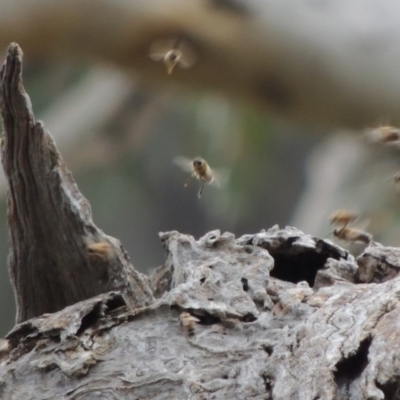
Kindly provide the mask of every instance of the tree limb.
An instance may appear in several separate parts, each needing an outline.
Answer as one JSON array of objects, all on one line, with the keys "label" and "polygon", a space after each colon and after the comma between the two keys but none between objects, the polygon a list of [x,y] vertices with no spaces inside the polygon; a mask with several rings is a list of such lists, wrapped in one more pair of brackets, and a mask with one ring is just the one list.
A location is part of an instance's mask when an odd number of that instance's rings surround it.
[{"label": "tree limb", "polygon": [[[328,0],[321,3],[310,0],[293,1],[231,0],[154,0],[115,1],[99,0],[56,2],[48,0],[33,2],[26,0],[3,0],[0,18],[0,48],[16,40],[31,54],[51,56],[70,53],[80,59],[96,58],[117,64],[124,68],[135,71],[149,82],[163,84],[175,83],[196,88],[218,90],[281,116],[313,124],[343,127],[363,128],[385,122],[400,124],[400,118],[397,107],[400,90],[397,68],[400,62],[400,4],[395,0],[382,2],[355,0],[351,2]],[[163,65],[153,62],[148,56],[150,46],[157,40],[173,38],[181,36],[197,55],[197,64],[190,70],[177,70],[169,77]]]}]

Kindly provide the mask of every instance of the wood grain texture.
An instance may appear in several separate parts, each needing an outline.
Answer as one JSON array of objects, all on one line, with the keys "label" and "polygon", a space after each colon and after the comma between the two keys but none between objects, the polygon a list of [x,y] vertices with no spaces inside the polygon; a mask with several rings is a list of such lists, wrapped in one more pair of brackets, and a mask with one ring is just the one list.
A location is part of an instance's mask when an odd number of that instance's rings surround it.
[{"label": "wood grain texture", "polygon": [[[6,61],[1,71],[0,103],[4,129],[2,144],[2,161],[8,184],[8,220],[10,240],[9,269],[17,303],[17,321],[21,322],[44,313],[59,311],[68,305],[111,290],[121,290],[128,304],[135,307],[147,304],[154,299],[146,278],[135,270],[119,241],[106,235],[93,224],[90,205],[80,192],[70,172],[58,151],[52,138],[41,122],[35,121],[30,100],[23,87],[22,80],[22,53],[18,45],[13,44],[9,47]],[[96,243],[104,243],[103,247],[93,249]]]},{"label": "wood grain texture", "polygon": [[[332,244],[305,234],[295,228],[273,229],[237,238],[231,233],[210,232],[198,240],[188,235],[172,232],[159,234],[167,254],[165,265],[152,277],[153,285],[163,287],[164,294],[148,306],[129,311],[119,293],[111,292],[76,304],[57,313],[33,319],[16,326],[8,336],[12,352],[0,365],[0,397],[6,399],[145,399],[297,399],[301,400],[358,399],[397,399],[399,359],[397,326],[400,318],[400,278],[396,276],[384,283],[356,284],[354,272],[358,269],[358,263],[348,252]],[[318,274],[332,270],[330,282],[319,288],[311,287],[306,281],[290,282],[309,275],[308,265],[312,265],[318,281]],[[180,315],[184,311],[196,319],[192,336],[180,328]],[[378,256],[373,251],[378,248],[374,243],[357,260]],[[383,260],[392,256],[392,250],[379,246],[379,257]],[[288,280],[273,278],[274,270],[284,267]],[[290,265],[283,266],[272,254],[284,254]],[[302,264],[296,264],[297,258],[302,258]],[[171,279],[159,279],[167,274]]]}]

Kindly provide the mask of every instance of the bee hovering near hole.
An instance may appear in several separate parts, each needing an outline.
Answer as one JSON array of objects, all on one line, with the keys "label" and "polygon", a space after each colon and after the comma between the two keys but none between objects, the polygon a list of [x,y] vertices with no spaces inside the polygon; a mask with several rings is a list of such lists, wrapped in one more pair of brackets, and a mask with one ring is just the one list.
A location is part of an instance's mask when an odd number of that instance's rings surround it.
[{"label": "bee hovering near hole", "polygon": [[344,209],[339,209],[332,213],[329,219],[331,225],[340,225],[345,227],[346,226],[351,223],[353,223],[357,220],[359,216],[358,215],[355,211]]},{"label": "bee hovering near hole", "polygon": [[[341,240],[348,242],[361,242],[367,244],[371,242],[373,238],[371,234],[358,228],[351,227],[347,226],[357,221],[359,217],[357,213],[353,211],[344,209],[339,209],[334,212],[330,217],[330,221],[331,225],[338,226],[332,232],[335,237]],[[369,221],[364,221],[364,224],[367,226]]]},{"label": "bee hovering near hole", "polygon": [[171,75],[176,65],[179,65],[181,68],[186,69],[192,67],[196,61],[196,56],[194,52],[187,42],[186,42],[181,38],[175,38],[173,39],[156,41],[150,46],[149,57],[156,62],[163,61],[166,67],[168,75]]},{"label": "bee hovering near hole", "polygon": [[174,159],[174,163],[180,167],[183,170],[190,173],[189,178],[185,181],[184,187],[188,186],[193,178],[195,178],[201,181],[202,185],[198,193],[198,197],[200,198],[202,194],[205,184],[211,184],[216,186],[220,188],[224,184],[226,184],[228,173],[226,170],[212,170],[206,161],[202,157],[197,157],[192,160],[182,156],[179,156]]},{"label": "bee hovering near hole", "polygon": [[398,172],[391,178],[391,182],[392,180],[394,184],[399,185],[400,183],[400,172]]},{"label": "bee hovering near hole", "polygon": [[197,323],[201,321],[187,312],[182,312],[180,315],[180,324],[182,331],[188,335],[189,337],[193,337],[195,333]]},{"label": "bee hovering near hole", "polygon": [[367,245],[372,241],[373,237],[370,233],[361,230],[356,228],[344,227],[340,228],[335,228],[333,231],[333,235],[339,239],[348,242],[361,242],[367,244]]},{"label": "bee hovering near hole", "polygon": [[390,178],[389,181],[392,184],[398,194],[400,191],[400,172],[398,172]]}]

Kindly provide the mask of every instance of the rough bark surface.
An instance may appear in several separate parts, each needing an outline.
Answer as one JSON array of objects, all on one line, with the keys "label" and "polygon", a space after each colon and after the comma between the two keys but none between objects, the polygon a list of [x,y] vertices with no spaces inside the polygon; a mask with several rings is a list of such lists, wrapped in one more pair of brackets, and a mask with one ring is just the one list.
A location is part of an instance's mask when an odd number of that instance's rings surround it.
[{"label": "rough bark surface", "polygon": [[[397,329],[400,317],[400,278],[396,276],[387,281],[383,272],[378,284],[359,283],[357,272],[366,259],[380,259],[381,263],[392,264],[393,250],[373,243],[356,261],[353,256],[329,242],[306,235],[294,228],[273,229],[235,239],[232,233],[210,232],[197,241],[192,237],[175,232],[161,233],[160,237],[167,251],[167,261],[150,278],[160,297],[150,306],[133,310],[126,308],[122,295],[112,292],[76,304],[54,314],[33,319],[16,326],[8,336],[12,352],[0,367],[0,396],[6,399],[202,399],[397,399],[399,391],[399,350]],[[180,327],[180,314],[184,311],[196,317],[192,335]]]},{"label": "rough bark surface", "polygon": [[29,98],[22,85],[22,53],[18,45],[12,44],[9,48],[6,62],[1,71],[0,104],[4,128],[2,144],[2,161],[8,184],[8,220],[10,235],[9,269],[17,303],[17,321],[21,322],[44,313],[58,311],[71,304],[111,290],[121,290],[129,306],[136,307],[148,304],[154,299],[146,277],[135,270],[119,241],[106,235],[93,224],[90,205],[79,191],[51,136],[44,128],[42,123],[35,120]]}]

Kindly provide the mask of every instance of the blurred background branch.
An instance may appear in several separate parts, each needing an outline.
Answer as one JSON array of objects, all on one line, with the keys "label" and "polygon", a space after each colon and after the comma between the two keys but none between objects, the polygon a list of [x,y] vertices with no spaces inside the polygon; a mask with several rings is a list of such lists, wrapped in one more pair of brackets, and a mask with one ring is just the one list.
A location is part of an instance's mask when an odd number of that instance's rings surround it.
[{"label": "blurred background branch", "polygon": [[[122,0],[97,0],[58,2],[47,0],[32,2],[25,0],[2,0],[0,22],[0,46],[4,48],[12,41],[18,41],[27,54],[72,56],[83,61],[91,59],[103,60],[135,72],[152,84],[178,83],[196,88],[219,90],[239,98],[241,102],[249,101],[286,118],[322,125],[363,128],[367,125],[381,122],[381,118],[390,118],[393,123],[398,123],[397,103],[400,91],[397,67],[400,61],[400,5],[394,0],[384,2],[355,0],[349,3],[343,0],[318,2],[307,0],[296,1],[228,0],[187,1],[183,0],[128,1]],[[197,62],[193,69],[168,76],[160,65],[151,61],[148,56],[149,48],[156,40],[182,36],[197,55]]]},{"label": "blurred background branch", "polygon": [[[0,27],[0,51],[4,53],[10,42],[17,41],[24,52],[24,76],[26,89],[30,93],[34,110],[50,131],[82,191],[92,204],[95,223],[111,235],[120,238],[138,271],[150,271],[165,260],[157,235],[159,231],[177,230],[197,236],[216,228],[240,234],[254,232],[272,225],[292,223],[309,233],[325,237],[330,233],[327,218],[334,209],[340,207],[356,208],[371,219],[370,231],[387,245],[400,245],[398,194],[388,181],[398,167],[398,153],[394,150],[377,149],[365,145],[358,130],[382,123],[399,124],[400,79],[397,71],[400,60],[400,5],[397,1],[333,0],[328,1],[198,0],[111,1],[97,0],[58,2],[49,1],[1,0]],[[182,188],[187,176],[171,162],[178,155],[189,157],[202,156],[214,167],[230,168],[230,184],[221,191],[207,186],[200,201],[197,197],[198,187]],[[8,250],[3,176],[1,177],[0,250],[0,336],[12,327],[15,313],[6,265]],[[196,62],[190,70],[177,68],[169,76],[163,64],[149,59],[149,50],[156,41],[181,37],[196,55]]]}]

